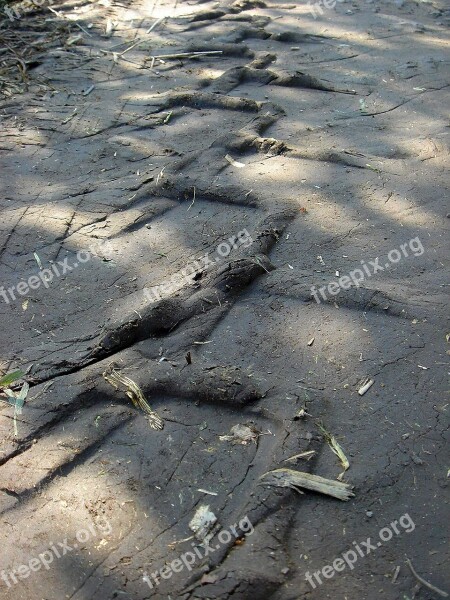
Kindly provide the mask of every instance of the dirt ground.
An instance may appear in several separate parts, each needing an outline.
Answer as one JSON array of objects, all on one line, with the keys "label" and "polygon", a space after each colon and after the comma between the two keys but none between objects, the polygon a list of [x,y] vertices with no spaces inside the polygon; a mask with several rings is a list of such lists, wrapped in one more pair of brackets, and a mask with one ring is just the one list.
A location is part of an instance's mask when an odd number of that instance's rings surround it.
[{"label": "dirt ground", "polygon": [[[315,600],[436,599],[450,592],[448,561],[448,407],[446,381],[448,359],[446,266],[448,254],[448,55],[450,11],[445,0],[344,1],[314,4],[265,1],[86,0],[21,9],[13,20],[4,17],[0,30],[0,142],[1,162],[0,285],[1,351],[0,374],[19,369],[30,388],[20,415],[9,402],[0,403],[0,598],[21,600],[160,599]],[[310,491],[268,484],[271,469],[302,471],[351,484],[354,495],[347,502]],[[135,382],[165,425],[161,430],[126,396],[127,385],[116,388],[103,376],[114,368]],[[207,544],[193,537],[192,518],[207,505],[216,518]],[[351,466],[345,473],[323,428],[339,443]],[[237,424],[246,425],[250,440],[224,439]],[[367,377],[374,382],[365,393],[359,393]]]}]

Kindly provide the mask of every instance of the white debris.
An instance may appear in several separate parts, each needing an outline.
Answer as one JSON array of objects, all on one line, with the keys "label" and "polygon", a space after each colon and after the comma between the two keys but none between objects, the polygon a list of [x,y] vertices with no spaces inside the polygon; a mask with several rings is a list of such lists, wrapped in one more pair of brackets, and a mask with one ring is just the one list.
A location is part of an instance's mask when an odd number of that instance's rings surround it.
[{"label": "white debris", "polygon": [[210,531],[217,521],[217,518],[210,509],[209,505],[200,505],[189,524],[189,528],[193,531],[195,536],[199,541],[204,542],[210,539],[211,535],[208,535]]},{"label": "white debris", "polygon": [[230,155],[226,154],[225,158],[229,163],[235,167],[240,168],[244,168],[246,165],[233,159]]},{"label": "white debris", "polygon": [[250,442],[256,442],[259,436],[259,432],[245,425],[237,424],[232,427],[230,431],[231,435],[227,435],[219,436],[220,441],[230,441],[235,444],[240,444],[245,445]]}]

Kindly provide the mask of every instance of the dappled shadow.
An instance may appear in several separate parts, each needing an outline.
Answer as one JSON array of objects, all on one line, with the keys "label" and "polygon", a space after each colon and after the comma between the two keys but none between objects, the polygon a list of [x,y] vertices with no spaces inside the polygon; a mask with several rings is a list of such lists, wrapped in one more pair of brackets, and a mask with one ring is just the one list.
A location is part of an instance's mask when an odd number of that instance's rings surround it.
[{"label": "dappled shadow", "polygon": [[[30,598],[146,598],[154,594],[142,580],[143,572],[158,569],[192,547],[189,541],[169,546],[191,535],[188,524],[200,502],[211,505],[224,528],[248,513],[258,532],[232,550],[233,542],[194,567],[162,582],[156,597],[268,598],[292,598],[293,589],[311,593],[303,572],[322,566],[368,532],[360,516],[370,508],[380,527],[409,509],[424,533],[432,524],[423,511],[424,497],[436,497],[445,472],[440,460],[443,375],[437,372],[445,350],[440,324],[446,307],[441,281],[445,211],[443,195],[447,126],[444,110],[448,79],[443,56],[444,31],[425,3],[411,13],[409,5],[358,8],[342,2],[315,21],[305,6],[243,1],[215,6],[210,2],[112,6],[108,3],[63,3],[50,23],[81,39],[47,51],[30,71],[30,92],[0,104],[2,167],[1,284],[7,289],[67,259],[70,268],[47,284],[0,303],[4,344],[1,355],[4,370],[30,367],[26,377],[33,385],[14,439],[11,408],[5,406],[0,415],[4,439],[0,468],[8,536],[18,541],[7,549],[5,565],[25,563],[54,540],[73,535],[87,521],[102,514],[112,524],[112,535],[68,556],[13,588],[18,598],[25,587]],[[302,407],[338,435],[352,463],[347,479],[357,486],[357,498],[346,506],[312,495],[299,499],[257,486],[258,477],[304,449],[317,449],[315,460],[294,467],[335,478],[338,470],[312,419],[292,420]],[[372,590],[393,598],[412,587],[406,576],[395,588],[383,576],[400,554],[407,552],[439,585],[442,542],[436,529],[427,536],[438,554],[424,556],[405,538],[392,550],[380,550]],[[317,305],[310,292],[380,257],[418,237],[425,248],[366,278],[360,288],[342,289]],[[165,422],[165,430],[157,432],[101,376],[113,358],[141,387]],[[207,252],[215,263],[200,270],[198,278],[167,289],[162,302],[151,304],[143,289],[156,289]],[[239,422],[251,423],[264,433],[257,445],[232,446],[218,439]],[[353,574],[327,583],[337,594],[353,593],[373,575],[369,563]],[[216,248],[245,228],[255,242],[221,258]],[[151,56],[214,51],[200,58],[153,60]],[[366,396],[358,397],[359,382],[368,375],[377,381]],[[95,244],[96,256],[75,267],[79,254]],[[26,28],[26,17],[10,27]],[[431,506],[437,515],[442,509],[436,500]],[[208,569],[213,576],[197,583]]]}]

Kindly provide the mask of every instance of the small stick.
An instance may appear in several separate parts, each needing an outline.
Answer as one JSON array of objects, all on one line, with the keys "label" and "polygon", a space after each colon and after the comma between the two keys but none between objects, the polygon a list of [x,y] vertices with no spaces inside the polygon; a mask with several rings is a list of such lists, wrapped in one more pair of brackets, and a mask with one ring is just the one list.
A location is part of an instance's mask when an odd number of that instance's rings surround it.
[{"label": "small stick", "polygon": [[111,51],[123,45],[125,45],[131,42],[133,40],[125,40],[112,46],[110,46],[108,50],[100,50],[104,53]]},{"label": "small stick", "polygon": [[200,56],[205,55],[210,55],[223,54],[223,51],[199,51],[197,52],[190,52],[174,54],[158,55],[152,56],[152,58],[159,59],[170,59]]},{"label": "small stick", "polygon": [[215,492],[213,492],[206,490],[200,488],[200,489],[197,490],[197,491],[214,496],[215,496],[219,495]]},{"label": "small stick", "polygon": [[153,29],[167,18],[168,17],[162,17],[160,18],[152,24],[150,28],[146,31],[146,34],[149,34]]},{"label": "small stick", "polygon": [[189,211],[191,207],[192,207],[195,202],[196,194],[196,189],[194,185],[193,192],[193,198],[192,202],[188,208],[187,210]]},{"label": "small stick", "polygon": [[[122,56],[129,51],[142,43],[142,42],[147,41],[147,38],[138,38],[135,42],[119,54]],[[146,31],[147,34],[151,32],[153,29],[155,27],[167,17],[163,17],[159,19]]]},{"label": "small stick", "polygon": [[77,113],[77,109],[76,107],[71,115],[70,115],[65,119],[61,122],[61,124],[65,124],[69,122],[76,114]]},{"label": "small stick", "polygon": [[120,53],[119,52],[119,56],[122,56],[129,51],[137,46],[145,40],[141,38],[138,38],[138,40]]},{"label": "small stick", "polygon": [[284,460],[284,462],[293,462],[298,459],[300,458],[304,459],[308,461],[316,454],[316,450],[309,450],[311,451],[306,451],[302,452]]},{"label": "small stick", "polygon": [[52,12],[58,17],[60,18],[64,18],[64,15],[62,15],[56,11],[56,10],[49,6],[47,8]]},{"label": "small stick", "polygon": [[393,575],[392,580],[393,585],[396,581],[400,571],[400,566],[397,566]]},{"label": "small stick", "polygon": [[163,175],[164,170],[166,167],[164,166],[161,170],[157,177],[156,184],[157,186],[158,184],[160,179]]},{"label": "small stick", "polygon": [[418,574],[415,570],[410,560],[407,558],[406,560],[407,564],[411,571],[413,575],[420,583],[440,596],[444,598],[447,598],[448,596],[447,592],[443,591],[431,584],[425,580],[420,576]]},{"label": "small stick", "polygon": [[173,549],[177,545],[184,542],[189,541],[194,538],[194,536],[190,536],[190,537],[177,541],[171,542],[172,543],[168,544],[168,548]]},{"label": "small stick", "polygon": [[75,25],[82,31],[87,35],[90,37],[92,37],[92,34],[83,27],[77,22],[75,22]]},{"label": "small stick", "polygon": [[82,95],[85,96],[89,95],[95,88],[95,85],[91,85],[88,89],[83,92]]}]

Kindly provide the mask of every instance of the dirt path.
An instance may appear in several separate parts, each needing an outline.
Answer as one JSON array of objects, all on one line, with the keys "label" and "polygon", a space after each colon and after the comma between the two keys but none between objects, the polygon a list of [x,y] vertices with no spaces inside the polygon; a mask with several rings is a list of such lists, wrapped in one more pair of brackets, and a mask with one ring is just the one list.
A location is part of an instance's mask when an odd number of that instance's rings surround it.
[{"label": "dirt path", "polygon": [[[1,373],[22,368],[31,387],[21,415],[1,404],[0,489],[1,530],[0,597],[29,600],[177,599],[295,600],[305,598],[412,600],[441,597],[411,575],[406,558],[426,581],[447,592],[448,459],[444,455],[448,408],[445,391],[447,289],[443,278],[448,252],[448,71],[449,13],[443,1],[339,2],[330,8],[315,4],[316,19],[307,4],[241,0],[216,3],[154,0],[121,4],[103,0],[46,6],[9,24],[0,37],[31,40],[51,29],[54,41],[28,65],[30,76],[26,93],[9,95],[4,78],[0,106],[1,199],[0,256]],[[342,479],[354,487],[354,498],[346,502],[313,493],[263,485],[259,478],[272,469],[290,468],[334,479],[343,471],[320,428],[320,423],[337,438],[351,465]],[[112,366],[136,383],[165,426],[161,431],[126,397],[127,385],[115,389],[103,376]],[[207,505],[217,518],[209,549],[195,544],[189,524],[199,507]],[[247,444],[223,439],[237,423],[257,432]],[[375,382],[362,396],[358,392],[367,377]],[[152,58],[200,52],[202,56]],[[285,459],[312,450],[310,458]]]}]

